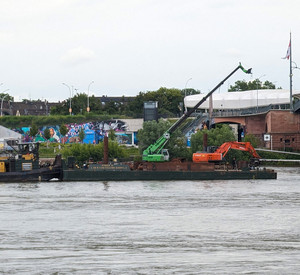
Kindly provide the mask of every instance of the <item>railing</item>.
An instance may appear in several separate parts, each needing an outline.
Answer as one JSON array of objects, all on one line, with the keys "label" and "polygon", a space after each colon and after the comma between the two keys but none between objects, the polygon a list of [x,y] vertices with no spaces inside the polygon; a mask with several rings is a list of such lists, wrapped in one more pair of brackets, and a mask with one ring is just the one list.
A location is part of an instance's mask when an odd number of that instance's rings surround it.
[{"label": "railing", "polygon": [[189,132],[193,130],[202,122],[209,117],[207,113],[195,113],[191,116],[195,116],[195,119],[194,119],[189,123],[182,128],[182,133],[185,135]]},{"label": "railing", "polygon": [[213,112],[212,116],[215,117],[220,117],[239,116],[246,116],[253,115],[262,114],[266,113],[271,110],[290,110],[290,106],[291,105],[287,104],[276,105],[271,104],[267,106],[249,108],[245,109],[238,109],[224,110],[220,110]]}]

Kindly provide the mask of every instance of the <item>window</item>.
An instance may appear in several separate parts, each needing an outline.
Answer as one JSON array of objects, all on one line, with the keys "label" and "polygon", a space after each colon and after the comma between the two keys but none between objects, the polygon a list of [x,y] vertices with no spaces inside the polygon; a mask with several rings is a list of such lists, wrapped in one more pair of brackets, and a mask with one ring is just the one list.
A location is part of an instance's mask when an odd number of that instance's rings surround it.
[{"label": "window", "polygon": [[290,139],[285,139],[285,145],[290,145]]}]

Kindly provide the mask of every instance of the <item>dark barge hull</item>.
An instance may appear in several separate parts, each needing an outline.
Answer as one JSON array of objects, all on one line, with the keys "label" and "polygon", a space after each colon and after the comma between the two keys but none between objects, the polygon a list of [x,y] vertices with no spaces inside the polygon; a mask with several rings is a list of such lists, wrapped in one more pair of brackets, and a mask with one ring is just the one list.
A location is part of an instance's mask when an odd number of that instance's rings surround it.
[{"label": "dark barge hull", "polygon": [[68,169],[63,171],[63,181],[133,181],[137,180],[142,181],[158,180],[158,181],[189,180],[240,180],[263,179],[277,179],[277,173],[272,170],[257,170],[243,171],[239,170],[225,171],[157,171],[141,171],[137,170],[131,171],[93,171],[81,169]]},{"label": "dark barge hull", "polygon": [[5,183],[9,183],[28,182],[34,182],[49,181],[53,179],[56,179],[61,180],[61,169],[59,168],[55,169],[43,168],[39,168],[41,169],[36,169],[29,171],[14,172],[10,172],[0,173],[0,182]]}]

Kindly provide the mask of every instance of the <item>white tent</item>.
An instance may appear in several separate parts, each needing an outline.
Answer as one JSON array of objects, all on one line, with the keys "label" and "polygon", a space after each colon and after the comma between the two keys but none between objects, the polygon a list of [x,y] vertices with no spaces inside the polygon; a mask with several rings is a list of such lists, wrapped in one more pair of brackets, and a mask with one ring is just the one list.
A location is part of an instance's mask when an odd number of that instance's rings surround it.
[{"label": "white tent", "polygon": [[11,130],[7,128],[0,125],[0,139],[2,140],[10,138],[13,138],[21,140],[22,136],[21,134]]},{"label": "white tent", "polygon": [[[290,104],[290,91],[281,89],[269,89],[267,90],[253,90],[237,92],[230,92],[220,93],[216,92],[212,95],[213,101],[213,105],[212,103],[214,109],[239,109],[257,107],[263,106],[267,106],[271,104],[275,105],[282,104]],[[184,103],[187,108],[191,108],[195,106],[206,94],[199,94],[188,96],[184,98]],[[201,109],[209,109],[209,98],[198,108]],[[293,91],[293,97],[300,99],[300,91]]]}]

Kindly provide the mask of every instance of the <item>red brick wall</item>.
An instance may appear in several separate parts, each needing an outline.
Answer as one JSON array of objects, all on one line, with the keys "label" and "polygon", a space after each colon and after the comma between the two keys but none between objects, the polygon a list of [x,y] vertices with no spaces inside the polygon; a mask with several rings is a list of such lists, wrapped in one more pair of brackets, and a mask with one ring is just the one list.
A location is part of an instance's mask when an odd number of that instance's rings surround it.
[{"label": "red brick wall", "polygon": [[298,114],[292,113],[288,111],[283,111],[277,110],[279,111],[271,111],[267,114],[266,119],[268,126],[268,131],[272,137],[272,143],[265,144],[270,148],[275,149],[285,150],[290,149],[300,151],[300,115]]},{"label": "red brick wall", "polygon": [[[277,150],[287,150],[291,149],[294,151],[300,151],[300,114],[294,113],[289,112],[291,111],[279,110],[273,110],[263,115],[241,117],[215,118],[215,122],[218,123],[226,122],[239,123],[245,127],[245,134],[252,134],[261,140],[261,145],[270,149]],[[272,138],[272,142],[264,142],[263,138],[265,133],[271,134]]]},{"label": "red brick wall", "polygon": [[246,118],[246,134],[260,135],[266,132],[266,128],[265,115],[259,115],[255,116],[250,116]]},{"label": "red brick wall", "polygon": [[266,120],[268,127],[268,132],[273,133],[295,133],[300,132],[300,115],[298,114],[292,113],[288,111],[283,111],[277,110],[279,111],[270,111],[266,116]]}]

